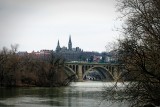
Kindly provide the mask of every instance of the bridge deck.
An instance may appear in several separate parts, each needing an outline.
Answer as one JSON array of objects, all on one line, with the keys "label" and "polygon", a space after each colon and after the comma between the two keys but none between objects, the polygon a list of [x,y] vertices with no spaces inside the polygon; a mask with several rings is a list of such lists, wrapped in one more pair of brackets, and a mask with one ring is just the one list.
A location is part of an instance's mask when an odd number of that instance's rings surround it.
[{"label": "bridge deck", "polygon": [[112,66],[116,65],[120,65],[119,64],[107,63],[96,63],[90,62],[92,63],[86,62],[65,62],[65,64],[69,64],[78,65],[114,65]]}]

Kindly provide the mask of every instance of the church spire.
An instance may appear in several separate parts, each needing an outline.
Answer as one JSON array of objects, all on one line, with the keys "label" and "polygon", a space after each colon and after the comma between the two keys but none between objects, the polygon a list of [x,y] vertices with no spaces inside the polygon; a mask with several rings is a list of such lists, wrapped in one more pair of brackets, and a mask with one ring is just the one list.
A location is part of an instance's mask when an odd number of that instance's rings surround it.
[{"label": "church spire", "polygon": [[69,43],[71,43],[71,34],[69,37]]},{"label": "church spire", "polygon": [[57,47],[60,47],[60,44],[58,39]]},{"label": "church spire", "polygon": [[57,47],[56,48],[56,52],[59,52],[61,49],[60,44],[58,39]]},{"label": "church spire", "polygon": [[71,50],[72,50],[72,46],[71,35],[69,36],[68,49]]}]

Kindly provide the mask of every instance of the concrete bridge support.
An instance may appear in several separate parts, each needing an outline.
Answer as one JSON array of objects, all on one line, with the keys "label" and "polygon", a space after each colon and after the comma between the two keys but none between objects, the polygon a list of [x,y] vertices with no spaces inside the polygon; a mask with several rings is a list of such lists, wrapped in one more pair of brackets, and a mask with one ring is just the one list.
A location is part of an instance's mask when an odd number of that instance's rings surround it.
[{"label": "concrete bridge support", "polygon": [[78,65],[78,81],[83,81],[83,74],[82,69],[82,65]]}]

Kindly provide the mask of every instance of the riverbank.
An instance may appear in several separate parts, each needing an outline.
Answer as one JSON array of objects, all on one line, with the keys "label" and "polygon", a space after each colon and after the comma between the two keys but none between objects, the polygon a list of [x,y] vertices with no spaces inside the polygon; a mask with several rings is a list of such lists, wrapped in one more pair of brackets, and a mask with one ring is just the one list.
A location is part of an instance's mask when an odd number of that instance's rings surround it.
[{"label": "riverbank", "polygon": [[14,87],[18,87],[16,88],[20,87],[18,88],[23,87],[60,87],[69,86],[69,84],[59,83],[55,83],[51,85],[45,84],[47,85],[39,85],[25,84],[17,84],[13,86],[6,86],[4,85],[0,86],[0,89],[2,87],[3,88],[7,87],[5,88],[9,87],[11,88]]}]

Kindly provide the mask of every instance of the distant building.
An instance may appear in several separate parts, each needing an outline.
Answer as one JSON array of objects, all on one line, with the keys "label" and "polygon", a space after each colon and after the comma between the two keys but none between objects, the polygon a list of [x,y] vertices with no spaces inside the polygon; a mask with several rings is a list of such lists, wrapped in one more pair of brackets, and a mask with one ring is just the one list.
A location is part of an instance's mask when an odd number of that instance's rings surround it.
[{"label": "distant building", "polygon": [[[58,39],[57,46],[55,51],[56,55],[57,55],[66,59],[66,61],[85,61],[89,62],[87,61],[93,62],[94,55],[96,58],[96,56],[100,56],[100,53],[96,52],[85,52],[79,47],[77,47],[73,48],[72,45],[73,47],[72,43],[71,36],[70,34],[68,44],[68,48],[64,46],[62,47],[60,47],[60,43]],[[98,60],[95,60],[96,63]]]},{"label": "distant building", "polygon": [[22,52],[18,52],[17,55],[21,56],[25,56],[28,55],[28,52],[26,51]]},{"label": "distant building", "polygon": [[106,62],[109,63],[118,63],[118,52],[114,50],[113,50],[109,52],[108,52],[105,58]]},{"label": "distant building", "polygon": [[[27,52],[24,53],[24,52],[19,52],[16,54],[20,56],[25,56],[28,55],[30,58],[32,58],[32,59],[41,59],[41,60],[48,60],[50,57],[51,56],[51,52],[53,52],[53,50],[46,50],[46,49],[43,49],[43,50],[37,51],[37,52],[33,51],[31,53],[27,53]],[[23,53],[23,54],[22,54]],[[27,53],[27,54],[26,53]]]},{"label": "distant building", "polygon": [[79,47],[73,48],[72,47],[71,34],[69,37],[68,48],[64,46],[63,46],[61,49],[60,44],[58,39],[57,46],[55,52],[58,53],[66,53],[71,52],[69,53],[76,52],[82,52],[82,51]]},{"label": "distant building", "polygon": [[25,56],[29,55],[31,58],[36,59],[49,60],[52,56],[53,55],[63,58],[67,61],[78,62],[76,61],[86,62],[107,63],[115,63],[117,62],[117,58],[115,57],[117,53],[116,51],[112,51],[108,53],[104,52],[100,53],[98,52],[84,51],[79,47],[75,47],[73,48],[72,40],[71,39],[71,35],[69,36],[68,47],[64,46],[62,47],[61,48],[60,43],[58,39],[57,45],[55,51],[51,50],[44,49],[36,52],[34,51],[33,51],[30,53],[26,52],[28,51],[22,52],[18,52],[17,55],[21,56]]}]

